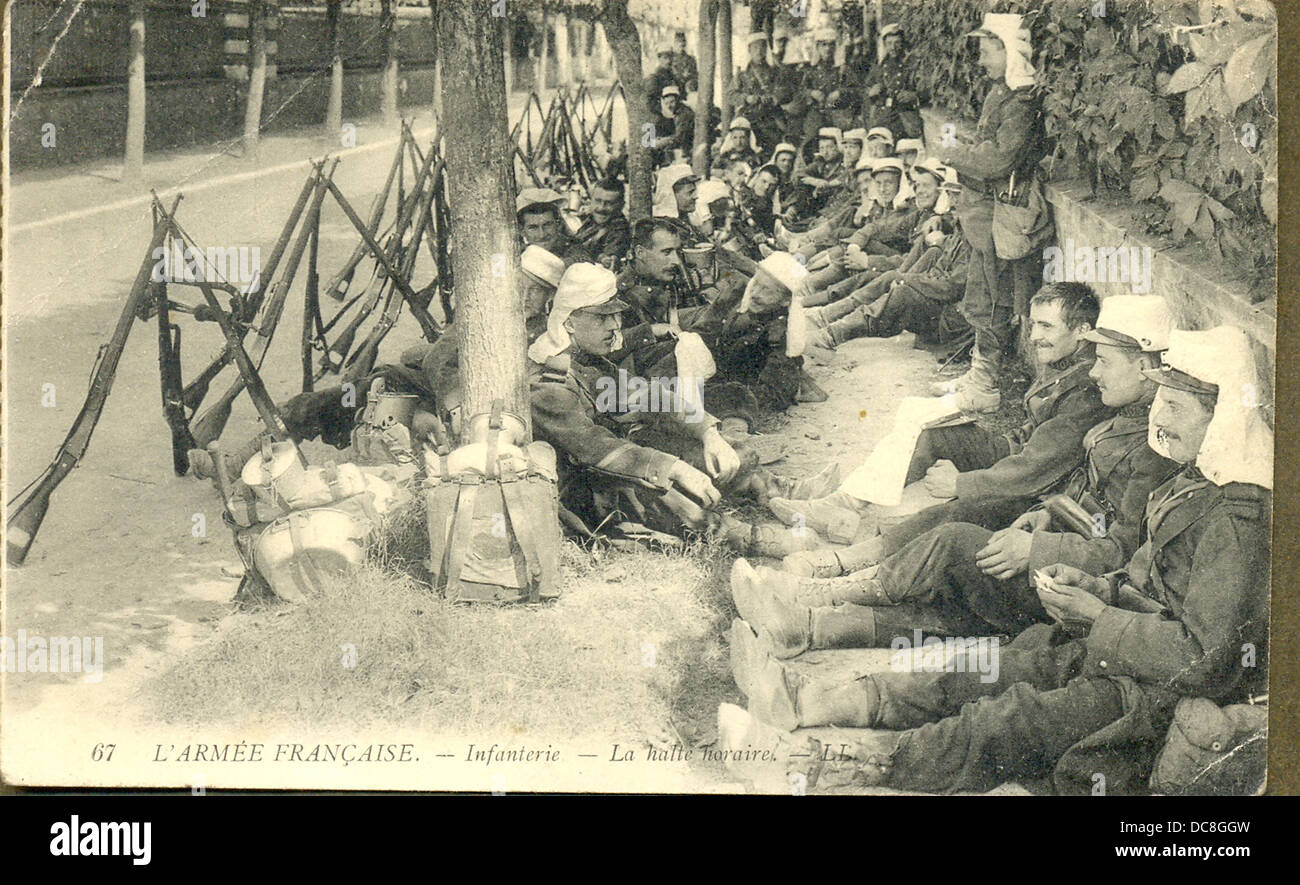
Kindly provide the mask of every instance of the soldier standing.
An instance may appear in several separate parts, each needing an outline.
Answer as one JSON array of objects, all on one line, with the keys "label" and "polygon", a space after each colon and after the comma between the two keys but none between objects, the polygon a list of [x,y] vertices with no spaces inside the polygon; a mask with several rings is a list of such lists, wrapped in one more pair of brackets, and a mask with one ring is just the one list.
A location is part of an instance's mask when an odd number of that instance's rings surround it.
[{"label": "soldier standing", "polygon": [[980,62],[994,84],[986,96],[973,144],[939,149],[939,159],[956,170],[965,193],[959,219],[972,251],[962,310],[976,333],[971,369],[961,378],[936,386],[935,394],[958,393],[958,405],[965,410],[992,411],[1000,407],[999,375],[1005,350],[1013,343],[1012,319],[1027,313],[1028,299],[1037,286],[1039,259],[1033,254],[1011,262],[997,256],[992,235],[994,196],[1007,191],[1013,176],[1019,191],[1033,186],[1036,168],[1045,151],[1041,99],[1036,86],[1027,31],[1021,28],[1021,15],[988,13],[981,27],[967,36],[979,37]]}]

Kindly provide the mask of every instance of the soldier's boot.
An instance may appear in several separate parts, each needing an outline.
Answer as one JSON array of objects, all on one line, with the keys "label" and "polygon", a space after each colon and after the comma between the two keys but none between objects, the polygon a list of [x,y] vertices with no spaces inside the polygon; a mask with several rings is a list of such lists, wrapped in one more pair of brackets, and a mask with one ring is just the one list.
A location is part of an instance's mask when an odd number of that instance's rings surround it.
[{"label": "soldier's boot", "polygon": [[748,712],[733,704],[721,704],[718,713],[718,748],[722,752],[726,768],[733,774],[751,782],[762,791],[789,794],[793,788],[800,792],[808,786],[815,786],[822,769],[820,758],[823,754],[820,743],[803,735],[795,735],[764,723]]},{"label": "soldier's boot", "polygon": [[994,412],[1000,407],[1001,399],[998,383],[1001,359],[1001,353],[989,354],[977,346],[973,350],[971,368],[969,378],[957,393],[956,406],[963,411],[972,412]]},{"label": "soldier's boot", "polygon": [[823,578],[797,576],[788,572],[763,566],[756,569],[757,578],[763,587],[803,606],[814,608],[850,603],[860,606],[887,605],[893,604],[880,587],[877,577],[877,567],[873,566],[847,575]]},{"label": "soldier's boot", "polygon": [[774,656],[781,658],[794,657],[809,648],[812,636],[812,610],[808,607],[799,605],[796,601],[765,586],[759,575],[744,558],[736,559],[731,572],[730,583],[733,600],[740,615],[755,631],[765,630],[771,637]]},{"label": "soldier's boot", "polygon": [[879,333],[876,318],[865,314],[862,310],[858,309],[851,312],[829,325],[824,331],[829,340],[836,346],[855,339],[865,337],[877,337]]},{"label": "soldier's boot", "polygon": [[816,531],[806,530],[796,532],[787,527],[771,524],[750,524],[727,515],[720,521],[720,539],[743,556],[757,556],[779,559],[792,553],[817,549],[823,545]]},{"label": "soldier's boot", "polygon": [[768,503],[769,508],[782,523],[792,526],[809,528],[837,543],[850,544],[856,535],[861,522],[863,502],[843,492],[837,491],[823,497],[802,500],[774,497]]},{"label": "soldier's boot", "polygon": [[807,332],[806,344],[816,348],[820,348],[827,351],[833,351],[836,347],[836,343],[826,329],[812,329]]},{"label": "soldier's boot", "polygon": [[850,573],[875,564],[881,559],[882,538],[878,536],[867,541],[836,550],[801,551],[785,557],[783,561],[783,570],[802,577],[828,578]]},{"label": "soldier's boot", "polygon": [[824,726],[875,728],[879,724],[880,699],[874,681],[869,678],[859,678],[847,683],[821,681],[800,675],[785,665],[773,653],[771,635],[760,629],[756,635],[744,621],[738,621],[732,632],[732,663],[736,681],[746,695],[748,711],[765,723],[785,729]]},{"label": "soldier's boot", "polygon": [[799,479],[778,476],[761,467],[754,468],[744,489],[761,504],[766,504],[773,498],[783,498],[789,500],[805,500],[825,496],[839,487],[840,481],[840,470],[838,464],[832,464],[812,476]]}]

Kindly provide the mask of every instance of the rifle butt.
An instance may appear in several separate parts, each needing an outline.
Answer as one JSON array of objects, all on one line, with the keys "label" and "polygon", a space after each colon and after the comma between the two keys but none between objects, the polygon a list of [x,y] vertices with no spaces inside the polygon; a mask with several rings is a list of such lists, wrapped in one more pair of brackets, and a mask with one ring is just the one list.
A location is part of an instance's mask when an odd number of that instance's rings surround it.
[{"label": "rifle butt", "polygon": [[25,561],[48,510],[51,494],[58,481],[52,476],[42,483],[29,498],[20,505],[7,522],[5,532],[7,564],[21,566]]}]

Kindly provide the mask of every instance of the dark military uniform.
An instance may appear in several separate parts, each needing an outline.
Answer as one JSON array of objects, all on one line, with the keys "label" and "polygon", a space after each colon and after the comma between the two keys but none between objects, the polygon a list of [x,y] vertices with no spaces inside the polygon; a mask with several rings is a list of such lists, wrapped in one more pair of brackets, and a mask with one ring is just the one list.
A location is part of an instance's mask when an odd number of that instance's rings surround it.
[{"label": "dark military uniform", "polygon": [[752,61],[738,73],[733,84],[731,100],[736,114],[749,120],[763,155],[768,155],[782,139],[783,124],[777,104],[777,88],[778,68],[764,61],[760,62]]},{"label": "dark military uniform", "polygon": [[973,424],[925,429],[919,436],[907,476],[908,484],[923,479],[929,467],[941,459],[951,461],[958,468],[956,499],[931,507],[882,532],[883,553],[889,554],[938,525],[951,522],[967,522],[993,529],[1003,527],[1036,503],[1037,497],[1057,491],[1084,459],[1083,439],[1090,429],[1113,412],[1101,402],[1100,393],[1088,375],[1094,358],[1092,345],[1085,345],[1072,357],[1050,365],[1028,389],[1023,398],[1027,421],[1014,431],[1002,435]]},{"label": "dark military uniform", "polygon": [[923,137],[923,129],[919,111],[919,98],[915,81],[914,65],[897,55],[891,55],[874,67],[863,83],[864,93],[875,85],[881,86],[881,92],[874,98],[863,98],[869,105],[867,115],[867,127],[887,127],[896,139],[907,137]]},{"label": "dark military uniform", "polygon": [[[795,183],[794,210],[795,219],[807,220],[821,212],[827,204],[843,187],[843,164],[839,158],[829,161],[820,156],[816,156],[800,168],[797,162],[792,174]],[[805,176],[824,180],[828,182],[840,181],[838,185],[816,187],[802,183],[801,179]]]},{"label": "dark military uniform", "polygon": [[686,52],[674,52],[670,67],[685,95],[686,92],[693,92],[698,90],[698,67],[695,58]]},{"label": "dark military uniform", "polygon": [[677,108],[673,117],[664,116],[657,105],[654,110],[651,117],[655,138],[667,138],[671,140],[662,146],[653,148],[651,152],[656,166],[662,166],[671,163],[674,149],[680,149],[686,158],[690,157],[694,139],[695,115],[692,109],[683,102]]},{"label": "dark military uniform", "polygon": [[646,79],[646,92],[647,102],[652,113],[658,113],[663,89],[670,85],[675,85],[682,90],[684,99],[686,91],[684,85],[677,77],[670,67],[659,67],[649,74]]},{"label": "dark military uniform", "polygon": [[954,232],[947,235],[940,246],[926,246],[923,239],[917,238],[907,256],[897,269],[886,271],[843,298],[825,306],[823,316],[828,321],[827,330],[835,345],[862,336],[888,337],[909,329],[925,340],[947,339],[966,328],[965,320],[950,307],[962,297],[970,249],[962,234]]},{"label": "dark military uniform", "polygon": [[[1013,634],[1047,618],[1029,577],[1034,571],[1060,562],[1097,575],[1119,569],[1137,552],[1146,505],[1152,492],[1172,477],[1179,465],[1155,453],[1147,443],[1147,416],[1151,399],[1132,404],[1092,428],[1084,438],[1085,464],[1067,481],[1065,493],[1091,513],[1099,513],[1105,520],[1097,532],[1086,536],[1067,531],[1033,532],[1027,573],[1003,580],[984,574],[976,564],[976,554],[988,544],[994,529],[1002,527],[987,519],[982,526],[962,521],[941,525],[913,540],[881,563],[875,577],[884,595],[892,602],[932,609],[924,627],[941,635]],[[861,625],[838,636],[825,636],[826,645],[853,644],[863,640],[862,630],[874,633],[875,644],[887,644],[891,637],[910,633],[911,608],[894,612],[889,608],[852,606],[839,611],[840,623]],[[1003,517],[1010,510],[1002,499],[994,509]]]},{"label": "dark military uniform", "polygon": [[627,254],[631,244],[632,235],[630,223],[622,213],[617,213],[604,224],[600,224],[591,216],[585,217],[583,223],[572,239],[594,256],[596,262],[616,270],[619,264]]},{"label": "dark military uniform", "polygon": [[944,162],[956,170],[965,194],[958,214],[962,229],[973,249],[962,310],[976,331],[976,344],[981,353],[996,358],[1011,341],[1010,324],[1012,316],[1027,316],[1029,301],[1041,281],[1039,258],[1033,254],[1011,262],[996,257],[992,235],[994,194],[1005,190],[1011,175],[1015,174],[1017,192],[1029,187],[1045,148],[1040,94],[1033,87],[1013,91],[1000,82],[993,86],[984,102],[973,146],[939,150]]},{"label": "dark military uniform", "polygon": [[[615,355],[618,361],[584,354],[573,354],[567,373],[543,369],[532,378],[530,398],[535,438],[548,442],[559,454],[560,502],[591,529],[610,518],[637,522],[657,531],[676,533],[686,524],[699,530],[705,526],[704,511],[674,488],[669,476],[679,458],[703,471],[704,465],[699,430],[717,422],[713,415],[704,413],[694,425],[671,411],[648,412],[629,409],[608,393],[622,370],[630,377],[675,379],[677,374],[672,342],[665,342],[656,351],[644,350],[634,354]],[[743,487],[758,464],[757,452],[743,445],[733,445],[741,459],[741,470],[722,490]],[[718,417],[727,417],[725,408]]]},{"label": "dark military uniform", "polygon": [[[793,133],[805,140],[815,140],[819,129],[833,124],[831,117],[832,103],[828,101],[831,94],[840,88],[841,73],[830,58],[819,64],[810,64],[804,69],[794,101],[797,118],[801,127]],[[811,93],[815,90],[820,91],[823,97],[819,102]]]},{"label": "dark military uniform", "polygon": [[1259,486],[1237,483],[1215,486],[1190,465],[1151,494],[1142,529],[1142,544],[1123,570],[1110,576],[1109,604],[1078,639],[1062,626],[1034,625],[1000,651],[998,680],[985,684],[978,673],[881,674],[870,676],[881,698],[875,726],[902,730],[884,783],[896,788],[935,791],[986,790],[1002,782],[1051,774],[1057,792],[1090,793],[1101,781],[1109,795],[1145,792],[1154,756],[1164,742],[1176,703],[1183,697],[1205,697],[1218,704],[1238,702],[1266,685],[1271,494]]}]

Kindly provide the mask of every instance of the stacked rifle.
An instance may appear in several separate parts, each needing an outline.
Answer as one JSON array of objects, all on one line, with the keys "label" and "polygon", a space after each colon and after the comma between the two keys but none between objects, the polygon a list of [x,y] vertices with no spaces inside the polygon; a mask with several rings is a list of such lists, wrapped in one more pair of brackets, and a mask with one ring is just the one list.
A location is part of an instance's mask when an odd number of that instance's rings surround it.
[{"label": "stacked rifle", "polygon": [[[535,92],[529,94],[523,113],[511,133],[516,155],[535,186],[568,182],[589,192],[592,185],[604,177],[612,146],[613,111],[616,97],[622,94],[621,84],[614,83],[599,108],[584,82],[572,93],[566,88],[557,91],[548,109],[543,113],[540,100]],[[597,155],[604,155],[606,162],[599,160]],[[540,133],[533,135],[540,122]]]},{"label": "stacked rifle", "polygon": [[[171,431],[174,472],[179,476],[188,473],[190,449],[205,448],[222,434],[236,399],[246,389],[268,432],[277,441],[291,438],[259,375],[299,269],[306,257],[305,303],[301,336],[302,390],[308,391],[327,374],[339,375],[343,381],[356,381],[373,371],[379,346],[407,306],[430,343],[438,338],[443,327],[428,311],[434,294],[438,294],[443,315],[450,318],[452,302],[448,255],[450,215],[446,200],[445,166],[434,138],[427,151],[422,151],[404,120],[399,145],[383,188],[372,204],[368,220],[363,220],[332,179],[338,160],[315,162],[266,261],[246,289],[236,288],[205,261],[195,279],[160,276],[157,255],[169,254],[174,240],[193,248],[192,256],[207,255],[175,219],[180,195],[168,209],[153,195],[153,234],[110,341],[100,349],[87,398],[52,463],[11,502],[5,530],[8,561],[21,566],[47,512],[53,491],[83,458],[110,391],[133,321],[156,319],[163,412]],[[332,197],[361,238],[345,266],[326,283],[326,296],[342,304],[327,323],[322,316],[318,259],[321,211],[326,197]],[[215,321],[223,333],[224,347],[188,385],[183,383],[180,360],[181,330],[172,318],[187,313],[199,322]],[[410,284],[421,247],[426,247],[437,269],[434,281],[417,292]],[[220,397],[199,412],[213,381],[232,363],[238,373]],[[200,290],[204,302],[192,306],[172,299],[168,286],[194,286]],[[368,282],[355,293],[350,291],[366,263],[371,265]]]}]

